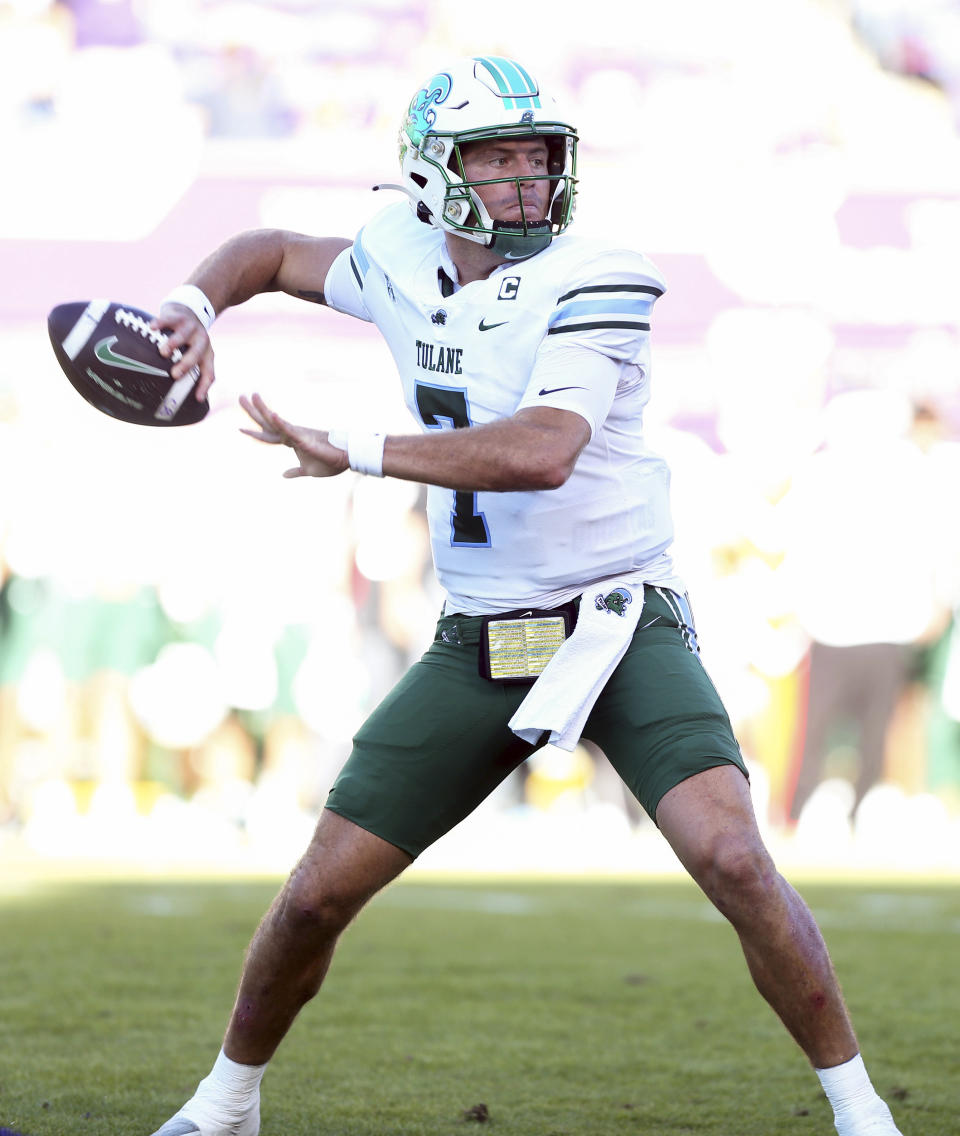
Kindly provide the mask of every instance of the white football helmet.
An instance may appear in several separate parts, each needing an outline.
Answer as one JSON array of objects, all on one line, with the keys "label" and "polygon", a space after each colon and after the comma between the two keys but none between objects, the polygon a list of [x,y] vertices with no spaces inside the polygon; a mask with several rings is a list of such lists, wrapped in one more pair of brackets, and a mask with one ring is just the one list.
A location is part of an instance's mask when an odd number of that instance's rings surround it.
[{"label": "white football helmet", "polygon": [[[414,94],[400,129],[399,151],[403,188],[411,198],[417,216],[434,226],[476,242],[509,259],[522,259],[541,251],[570,224],[574,213],[577,135],[575,129],[558,115],[555,101],[521,64],[503,57],[472,58],[434,75]],[[490,179],[483,182],[465,180],[460,150],[464,144],[495,138],[535,137],[545,140],[548,148],[548,172],[538,177]],[[489,215],[473,186],[494,181],[515,182],[519,198],[522,182],[547,179],[552,185],[547,220],[500,222]]]}]

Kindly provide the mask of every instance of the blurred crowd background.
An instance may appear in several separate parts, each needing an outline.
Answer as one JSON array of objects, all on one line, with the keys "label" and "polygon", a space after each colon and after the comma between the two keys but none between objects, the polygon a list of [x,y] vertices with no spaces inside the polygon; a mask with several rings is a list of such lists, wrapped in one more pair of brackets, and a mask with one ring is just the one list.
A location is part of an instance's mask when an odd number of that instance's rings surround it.
[{"label": "blurred crowd background", "polygon": [[[388,353],[370,327],[287,297],[265,296],[222,316],[214,331],[218,376],[207,421],[179,431],[150,431],[100,417],[62,379],[46,339],[45,314],[57,303],[103,295],[151,310],[215,246],[238,230],[269,225],[349,238],[385,201],[371,186],[396,180],[395,132],[415,86],[452,55],[516,55],[560,90],[581,136],[578,230],[612,236],[651,255],[670,285],[656,309],[650,439],[672,462],[677,562],[689,585],[706,665],[727,703],[749,762],[760,817],[780,846],[817,863],[954,868],[960,865],[960,394],[958,371],[960,215],[960,5],[950,0],[599,0],[594,5],[486,0],[481,7],[431,0],[277,0],[16,0],[0,6],[0,561],[0,853],[164,861],[176,856],[284,865],[299,852],[360,721],[430,639],[439,606],[417,486],[360,479],[283,482],[288,458],[241,435],[237,395],[257,389],[292,420],[411,431]],[[424,862],[462,865],[650,866],[636,839],[650,830],[599,753],[583,746],[570,756],[547,747]]]}]

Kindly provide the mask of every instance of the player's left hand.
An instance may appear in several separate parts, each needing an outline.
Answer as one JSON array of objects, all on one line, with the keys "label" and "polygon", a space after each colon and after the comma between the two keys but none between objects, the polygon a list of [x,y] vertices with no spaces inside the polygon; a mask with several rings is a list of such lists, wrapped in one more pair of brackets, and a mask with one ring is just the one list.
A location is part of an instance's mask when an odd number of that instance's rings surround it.
[{"label": "player's left hand", "polygon": [[321,477],[335,476],[349,468],[347,452],[328,443],[328,432],[295,425],[288,422],[267,406],[259,394],[253,394],[249,400],[246,396],[239,397],[240,405],[259,429],[241,428],[242,433],[268,444],[284,444],[294,449],[300,465],[284,472],[284,477],[290,478],[306,476]]}]

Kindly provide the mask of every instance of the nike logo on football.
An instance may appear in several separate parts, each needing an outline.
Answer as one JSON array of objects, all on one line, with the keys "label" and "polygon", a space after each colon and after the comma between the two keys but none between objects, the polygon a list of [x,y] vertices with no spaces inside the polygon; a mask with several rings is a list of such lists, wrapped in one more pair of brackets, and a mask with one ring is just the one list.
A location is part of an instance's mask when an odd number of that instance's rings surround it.
[{"label": "nike logo on football", "polygon": [[95,345],[94,354],[97,359],[110,366],[156,376],[168,378],[169,376],[167,371],[116,353],[113,349],[113,345],[117,342],[117,336],[110,336],[101,340]]},{"label": "nike logo on football", "polygon": [[510,321],[502,321],[497,323],[487,324],[484,317],[480,322],[477,329],[482,332],[490,330],[504,325]]},{"label": "nike logo on football", "polygon": [[582,386],[562,386],[555,388],[542,388],[539,392],[539,396],[543,396],[561,391],[573,389],[587,389]]}]

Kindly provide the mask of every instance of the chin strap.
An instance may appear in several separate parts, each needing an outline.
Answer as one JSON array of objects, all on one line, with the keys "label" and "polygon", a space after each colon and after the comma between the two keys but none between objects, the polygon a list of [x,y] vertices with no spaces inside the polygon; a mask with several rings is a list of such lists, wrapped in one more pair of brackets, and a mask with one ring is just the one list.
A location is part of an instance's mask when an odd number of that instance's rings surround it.
[{"label": "chin strap", "polygon": [[493,223],[494,235],[487,247],[494,253],[510,261],[519,261],[535,255],[548,247],[553,238],[552,226],[548,220],[533,224],[521,222],[504,222],[496,221]]}]

